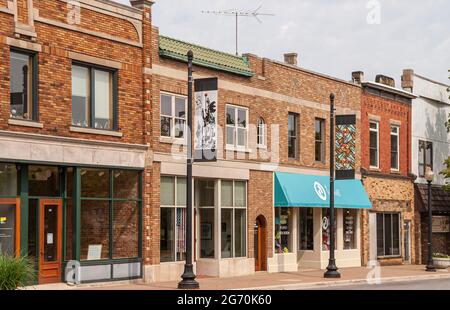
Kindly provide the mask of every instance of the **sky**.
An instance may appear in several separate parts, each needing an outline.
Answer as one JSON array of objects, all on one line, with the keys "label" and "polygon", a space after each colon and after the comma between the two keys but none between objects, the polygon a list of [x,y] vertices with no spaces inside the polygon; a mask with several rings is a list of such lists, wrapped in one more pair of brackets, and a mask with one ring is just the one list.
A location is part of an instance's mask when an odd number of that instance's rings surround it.
[{"label": "sky", "polygon": [[[274,14],[274,16],[261,16],[261,23],[252,17],[242,17],[239,21],[239,53],[251,53],[263,57],[282,61],[284,53],[294,52],[299,54],[298,62],[300,67],[350,81],[352,71],[364,71],[366,81],[374,81],[376,74],[384,74],[395,78],[397,87],[401,86],[400,77],[404,69],[414,69],[416,73],[446,84],[450,84],[449,76],[450,62],[450,0],[257,0],[156,0],[153,9],[153,24],[160,28],[160,34],[235,54],[235,21],[233,17],[203,14],[201,10],[220,10],[237,9],[247,11],[253,11],[262,5],[260,12]],[[113,0],[125,4],[129,4],[129,0]]]}]

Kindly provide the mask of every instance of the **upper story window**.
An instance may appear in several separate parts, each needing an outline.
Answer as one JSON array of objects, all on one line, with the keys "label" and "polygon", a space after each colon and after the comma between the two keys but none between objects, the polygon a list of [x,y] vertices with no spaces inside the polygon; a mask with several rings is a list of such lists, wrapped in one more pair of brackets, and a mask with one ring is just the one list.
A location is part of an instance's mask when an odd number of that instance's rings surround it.
[{"label": "upper story window", "polygon": [[116,116],[117,86],[117,75],[116,71],[83,64],[74,64],[72,67],[72,125],[74,126],[98,129],[103,130],[116,130],[117,124]]},{"label": "upper story window", "polygon": [[315,121],[315,161],[319,162],[323,162],[324,160],[324,149],[325,131],[324,129],[325,125],[325,121],[322,119],[316,118]]},{"label": "upper story window", "polygon": [[419,140],[419,152],[418,156],[419,168],[419,176],[424,178],[425,174],[425,170],[427,166],[430,166],[432,170],[433,168],[433,144],[434,143],[425,141]]},{"label": "upper story window", "polygon": [[257,126],[257,145],[260,147],[265,147],[266,145],[266,125],[264,120],[262,117],[258,119]]},{"label": "upper story window", "polygon": [[288,157],[293,159],[297,159],[298,147],[297,149],[298,141],[298,114],[293,113],[289,113],[288,118]]},{"label": "upper story window", "polygon": [[10,117],[16,119],[37,120],[37,54],[13,50],[10,53]]},{"label": "upper story window", "polygon": [[161,93],[160,98],[160,122],[161,136],[164,137],[176,138],[181,139],[185,138],[186,126],[187,97],[171,94],[165,93]]},{"label": "upper story window", "polygon": [[370,167],[373,168],[379,168],[379,122],[371,121],[370,124]]},{"label": "upper story window", "polygon": [[241,148],[247,147],[248,125],[248,109],[229,105],[227,105],[226,109],[226,144],[230,146]]},{"label": "upper story window", "polygon": [[399,164],[399,142],[400,128],[397,126],[391,126],[391,168],[392,170],[396,170],[398,171],[400,169]]}]

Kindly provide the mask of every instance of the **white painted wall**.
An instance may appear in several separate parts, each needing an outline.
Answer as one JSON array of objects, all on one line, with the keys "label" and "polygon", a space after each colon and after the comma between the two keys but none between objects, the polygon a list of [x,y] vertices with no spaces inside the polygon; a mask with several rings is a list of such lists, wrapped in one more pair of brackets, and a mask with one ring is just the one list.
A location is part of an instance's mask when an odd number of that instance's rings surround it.
[{"label": "white painted wall", "polygon": [[[445,124],[450,113],[450,103],[449,94],[447,91],[447,87],[439,83],[433,82],[422,77],[414,75],[413,80],[413,93],[419,97],[413,100],[412,109],[412,172],[418,176],[418,160],[419,140],[421,140],[433,142],[433,160],[435,176],[435,183],[440,185],[444,184],[444,178],[438,173],[444,169],[443,163],[450,155],[450,136],[447,132]],[[425,179],[418,178],[417,183],[426,183]]]}]

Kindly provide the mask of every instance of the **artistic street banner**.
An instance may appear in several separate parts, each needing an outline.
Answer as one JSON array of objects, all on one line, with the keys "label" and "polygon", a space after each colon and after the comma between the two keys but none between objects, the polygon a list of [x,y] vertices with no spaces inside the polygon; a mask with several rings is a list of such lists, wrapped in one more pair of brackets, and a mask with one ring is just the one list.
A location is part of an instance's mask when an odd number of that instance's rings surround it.
[{"label": "artistic street banner", "polygon": [[195,95],[195,124],[194,128],[195,132],[194,142],[194,160],[198,162],[217,161],[217,117],[218,95],[218,78],[208,78],[206,79],[198,79],[194,81]]},{"label": "artistic street banner", "polygon": [[356,149],[356,115],[341,115],[336,117],[336,137],[335,152],[336,156],[335,160],[336,180],[355,179]]}]

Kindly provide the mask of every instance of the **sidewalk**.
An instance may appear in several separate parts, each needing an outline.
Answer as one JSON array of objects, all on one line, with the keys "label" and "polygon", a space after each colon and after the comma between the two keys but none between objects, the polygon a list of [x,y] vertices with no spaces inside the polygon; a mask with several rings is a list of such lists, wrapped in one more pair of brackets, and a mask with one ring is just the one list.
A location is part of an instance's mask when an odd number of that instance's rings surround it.
[{"label": "sidewalk", "polygon": [[[341,279],[323,279],[324,270],[306,270],[293,273],[279,273],[271,274],[263,272],[250,276],[231,278],[221,278],[223,279],[201,277],[197,279],[202,290],[293,290],[340,285],[348,285],[362,283],[367,283],[369,273],[374,273],[372,269],[363,268],[346,268],[340,270],[342,277]],[[177,282],[172,282],[144,284],[141,280],[133,281],[112,282],[91,284],[85,284],[78,286],[69,286],[65,284],[41,285],[25,288],[33,290],[65,290],[69,289],[86,290],[173,290],[177,288]],[[381,282],[420,280],[446,278],[450,278],[450,272],[447,270],[443,270],[433,273],[426,272],[424,266],[410,265],[402,266],[385,266],[380,269],[380,278]],[[377,280],[372,278],[373,281]]]}]

